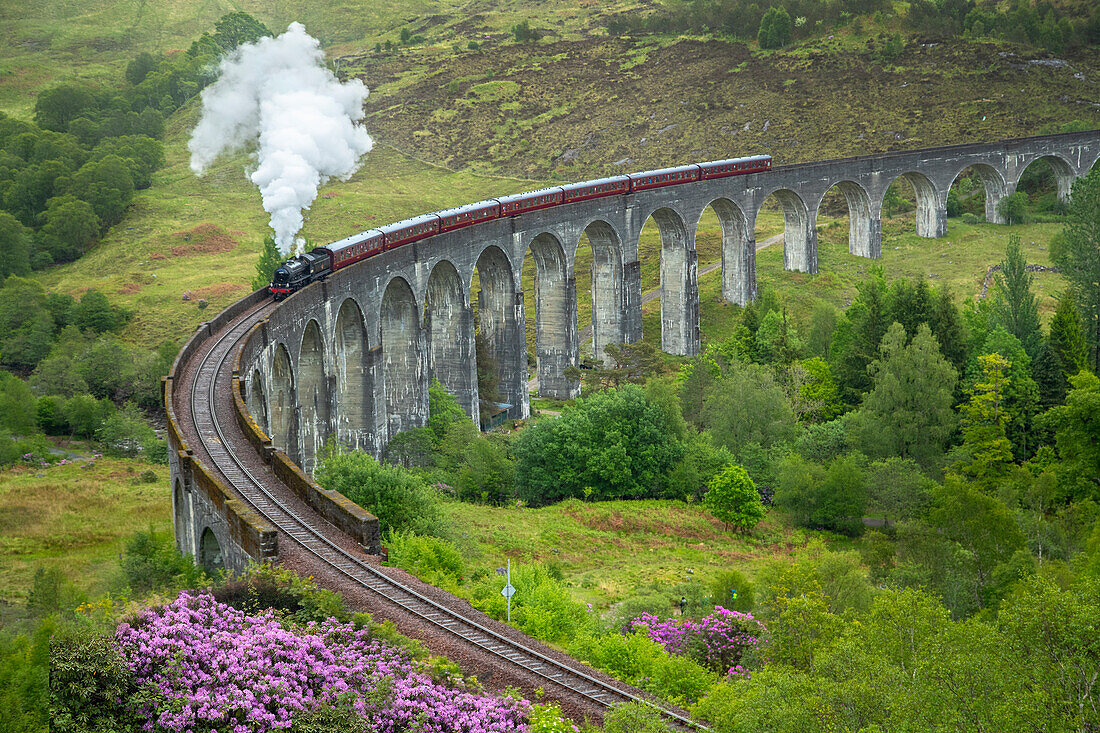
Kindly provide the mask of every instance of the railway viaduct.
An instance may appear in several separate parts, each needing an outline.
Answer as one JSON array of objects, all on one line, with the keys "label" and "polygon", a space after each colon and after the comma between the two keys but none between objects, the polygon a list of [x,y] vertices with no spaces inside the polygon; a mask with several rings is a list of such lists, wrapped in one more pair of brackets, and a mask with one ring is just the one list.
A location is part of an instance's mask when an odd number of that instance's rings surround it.
[{"label": "railway viaduct", "polygon": [[[693,356],[700,346],[695,232],[702,214],[710,207],[721,223],[722,294],[727,301],[744,305],[756,295],[754,226],[763,202],[774,195],[783,210],[785,268],[814,274],[818,268],[816,222],[823,196],[837,187],[849,206],[849,252],[868,258],[881,257],[880,213],[887,188],[899,177],[909,182],[916,195],[916,234],[925,237],[945,236],[947,192],[960,173],[971,167],[984,183],[987,220],[998,223],[997,202],[1014,191],[1026,167],[1042,158],[1052,165],[1060,197],[1067,198],[1074,178],[1087,174],[1100,157],[1100,130],[897,152],[778,167],[769,172],[702,181],[554,207],[448,232],[383,253],[338,272],[288,298],[242,339],[237,360],[240,395],[270,447],[310,473],[327,439],[378,455],[397,432],[426,424],[428,384],[437,377],[475,420],[479,402],[474,330],[483,337],[499,370],[501,395],[511,418],[527,417],[529,409],[524,311],[534,308],[538,385],[543,396],[575,397],[578,387],[563,375],[579,358],[575,262],[584,235],[592,247],[593,353],[602,356],[605,345],[640,340],[642,327],[638,237],[648,219],[654,218],[661,236],[661,338],[665,352]],[[185,501],[178,487],[174,504],[179,548],[200,557],[205,528],[226,522],[218,502]],[[219,547],[238,566],[259,549],[230,541],[223,534]],[[527,257],[536,263],[534,302],[525,302],[519,280]],[[173,482],[190,496],[191,473],[177,460],[173,462]]]}]

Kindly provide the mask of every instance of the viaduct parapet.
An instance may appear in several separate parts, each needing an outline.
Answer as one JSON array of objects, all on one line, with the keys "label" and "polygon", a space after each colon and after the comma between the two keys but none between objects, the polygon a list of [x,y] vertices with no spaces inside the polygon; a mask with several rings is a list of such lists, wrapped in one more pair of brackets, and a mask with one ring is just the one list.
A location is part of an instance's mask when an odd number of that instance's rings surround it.
[{"label": "viaduct parapet", "polygon": [[[1013,193],[1026,167],[1041,158],[1052,164],[1060,197],[1067,198],[1074,178],[1087,174],[1100,156],[1100,130],[898,152],[778,167],[769,172],[702,181],[558,206],[445,233],[371,257],[291,296],[244,340],[239,362],[242,389],[249,411],[274,444],[310,473],[327,439],[378,455],[397,432],[427,424],[428,384],[437,377],[475,420],[479,404],[475,331],[481,336],[500,374],[500,399],[513,419],[529,414],[528,378],[535,375],[542,395],[563,398],[575,397],[579,386],[565,377],[565,368],[578,363],[580,348],[577,315],[576,256],[584,234],[591,245],[593,353],[601,356],[606,345],[640,340],[642,328],[638,238],[644,224],[652,216],[661,236],[661,340],[665,352],[693,356],[700,347],[695,233],[704,210],[711,208],[721,223],[722,294],[727,301],[744,305],[756,295],[754,226],[763,202],[774,193],[783,211],[785,268],[814,274],[818,269],[816,219],[824,195],[837,187],[849,206],[849,247],[851,254],[871,258],[881,257],[881,210],[886,190],[898,177],[908,180],[916,194],[916,234],[925,237],[945,236],[947,191],[961,171],[973,167],[985,186],[987,220],[998,223],[997,202]],[[528,375],[524,313],[535,310],[537,374]],[[528,257],[536,264],[534,298],[525,302],[519,278]]]}]

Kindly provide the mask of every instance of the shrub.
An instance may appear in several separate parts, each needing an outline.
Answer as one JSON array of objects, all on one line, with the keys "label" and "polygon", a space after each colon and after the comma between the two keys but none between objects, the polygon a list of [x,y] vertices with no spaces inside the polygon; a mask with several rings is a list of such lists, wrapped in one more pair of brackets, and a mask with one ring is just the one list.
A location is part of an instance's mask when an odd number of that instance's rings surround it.
[{"label": "shrub", "polygon": [[69,632],[55,637],[50,645],[49,668],[49,696],[50,730],[59,733],[87,733],[91,731],[137,731],[141,721],[133,714],[131,705],[153,702],[150,692],[142,690],[111,636],[106,634]]},{"label": "shrub", "polygon": [[448,541],[433,537],[420,536],[407,532],[390,532],[385,543],[389,551],[389,563],[404,570],[433,585],[446,586],[461,584],[466,573],[464,560],[461,551]]},{"label": "shrub", "polygon": [[[319,587],[293,572],[267,564],[250,566],[245,575],[215,588],[213,595],[217,601],[249,614],[259,614],[269,609],[274,609],[289,616],[299,623],[322,622],[331,618],[343,623],[356,620],[345,606],[340,596],[333,592]],[[371,626],[369,616],[364,617],[357,628]]]},{"label": "shrub", "polygon": [[615,705],[606,713],[604,721],[604,733],[666,733],[670,730],[664,723],[660,713],[652,707],[642,702],[638,701]]},{"label": "shrub", "polygon": [[101,442],[104,453],[119,457],[135,457],[141,453],[145,444],[156,441],[155,433],[132,404],[113,413],[95,430],[95,437]]},{"label": "shrub", "polygon": [[581,498],[589,488],[595,500],[651,497],[665,484],[668,474],[682,455],[683,446],[675,436],[669,415],[660,405],[650,402],[643,388],[630,384],[579,400],[559,419],[537,423],[522,432],[514,445],[516,460],[516,492],[529,505],[545,505],[568,497]]},{"label": "shrub", "polygon": [[49,693],[49,659],[51,634],[55,631],[54,623],[48,620],[38,625],[30,639],[23,635],[15,636],[6,630],[0,629],[0,722],[0,727],[7,733],[36,733],[50,730],[48,697]]},{"label": "shrub", "polygon": [[[544,641],[561,642],[575,636],[576,632],[594,621],[592,615],[587,613],[584,605],[574,600],[560,579],[560,572],[545,563],[514,565],[512,569],[512,584],[517,589],[511,604],[512,624],[529,635]],[[503,579],[491,574],[476,584],[471,591],[471,602],[474,607],[500,620],[506,618],[507,602],[500,592],[503,586]]]},{"label": "shrub", "polygon": [[737,674],[743,657],[755,651],[764,632],[764,626],[749,614],[731,611],[716,605],[714,612],[699,620],[667,618],[663,619],[647,614],[634,620],[634,628],[638,629],[650,639],[659,644],[669,653],[687,656],[697,663],[719,674]]},{"label": "shrub", "polygon": [[726,570],[720,572],[711,583],[711,597],[713,602],[731,610],[746,613],[753,612],[755,598],[753,584],[739,572],[735,570]]},{"label": "shrub", "polygon": [[338,491],[379,518],[381,532],[408,531],[418,534],[439,534],[443,528],[443,519],[439,499],[423,481],[410,471],[396,466],[381,464],[367,453],[357,452],[332,452],[324,456],[315,474],[317,481],[327,489]]},{"label": "shrub", "polygon": [[434,434],[430,427],[421,427],[400,432],[392,438],[383,453],[383,461],[387,464],[404,468],[424,468],[430,466]]},{"label": "shrub", "polygon": [[999,216],[1003,218],[1005,224],[1009,225],[1022,224],[1027,223],[1030,217],[1027,207],[1028,202],[1027,195],[1022,192],[1017,192],[1002,198],[998,203],[996,209]]},{"label": "shrub", "polygon": [[761,49],[773,49],[780,48],[788,44],[791,40],[792,24],[790,16],[786,9],[780,6],[768,8],[761,19],[757,38]]},{"label": "shrub", "polygon": [[632,596],[624,600],[614,608],[612,626],[617,630],[629,629],[634,619],[646,613],[656,616],[666,616],[670,613],[672,606],[668,597],[660,593],[653,592]]},{"label": "shrub", "polygon": [[694,703],[700,699],[718,679],[718,675],[690,658],[665,654],[656,658],[648,678],[641,683],[643,688],[650,693],[667,699],[681,705]]},{"label": "shrub", "polygon": [[643,633],[619,634],[615,633],[597,637],[586,635],[577,638],[569,648],[571,655],[595,666],[630,684],[650,675],[657,659],[664,654],[660,645]]},{"label": "shrub", "polygon": [[178,552],[171,537],[159,535],[151,529],[146,532],[135,532],[127,542],[120,563],[130,589],[137,594],[144,594],[154,590],[173,588],[191,588],[199,586],[205,579],[202,569],[196,565],[191,557]]}]

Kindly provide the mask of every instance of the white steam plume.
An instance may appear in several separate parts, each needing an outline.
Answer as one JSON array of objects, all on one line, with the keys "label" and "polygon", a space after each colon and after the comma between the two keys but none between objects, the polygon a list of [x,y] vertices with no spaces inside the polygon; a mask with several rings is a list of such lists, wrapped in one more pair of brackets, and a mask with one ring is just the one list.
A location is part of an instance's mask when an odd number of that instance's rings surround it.
[{"label": "white steam plume", "polygon": [[318,187],[332,177],[347,179],[356,171],[361,157],[373,147],[373,140],[359,123],[364,115],[362,107],[368,91],[359,79],[342,83],[324,66],[324,56],[318,41],[307,34],[302,24],[292,23],[284,34],[241,46],[221,61],[219,79],[202,91],[202,115],[190,138],[191,169],[200,176],[220,153],[257,141],[256,167],[249,177],[260,190],[279,249],[288,254],[303,223],[302,210],[310,207],[318,193]]}]

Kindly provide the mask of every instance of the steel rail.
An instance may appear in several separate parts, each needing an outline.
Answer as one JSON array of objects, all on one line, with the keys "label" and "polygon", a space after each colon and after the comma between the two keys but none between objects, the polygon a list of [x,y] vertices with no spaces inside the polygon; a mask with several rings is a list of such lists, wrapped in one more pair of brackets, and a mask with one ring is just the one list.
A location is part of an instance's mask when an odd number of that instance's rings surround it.
[{"label": "steel rail", "polygon": [[[429,598],[382,573],[377,569],[353,556],[327,538],[322,530],[303,517],[297,515],[271,493],[228,447],[225,432],[217,414],[216,388],[227,380],[219,379],[240,340],[257,320],[256,316],[270,304],[266,304],[245,313],[227,326],[195,369],[190,391],[191,421],[211,460],[238,493],[282,532],[315,557],[356,583],[380,595],[430,624],[482,649],[517,667],[563,687],[587,700],[609,708],[614,702],[609,697],[641,702],[657,710],[675,725],[688,730],[710,730],[688,718],[642,698],[627,693],[511,639]],[[205,410],[200,400],[204,392],[207,401]]]}]

